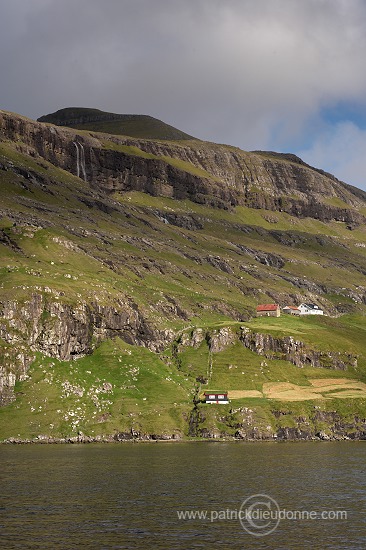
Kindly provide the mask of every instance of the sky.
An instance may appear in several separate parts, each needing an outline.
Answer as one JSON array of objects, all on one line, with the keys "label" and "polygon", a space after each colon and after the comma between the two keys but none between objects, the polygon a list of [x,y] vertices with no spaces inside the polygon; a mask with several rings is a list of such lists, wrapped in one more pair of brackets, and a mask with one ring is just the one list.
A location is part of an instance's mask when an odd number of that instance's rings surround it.
[{"label": "sky", "polygon": [[366,0],[0,0],[0,108],[34,118],[68,107],[90,107],[112,112],[151,115],[200,139],[237,146],[245,150],[267,150],[295,153],[308,163],[331,173],[341,180],[366,190]]}]

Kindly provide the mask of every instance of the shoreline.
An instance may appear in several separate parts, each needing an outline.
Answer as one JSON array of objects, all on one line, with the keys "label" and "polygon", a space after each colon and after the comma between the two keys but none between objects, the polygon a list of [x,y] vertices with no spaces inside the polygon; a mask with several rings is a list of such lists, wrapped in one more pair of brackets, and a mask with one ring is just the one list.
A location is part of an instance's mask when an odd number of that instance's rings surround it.
[{"label": "shoreline", "polygon": [[143,438],[117,439],[112,436],[108,436],[97,438],[75,436],[68,438],[44,438],[40,439],[36,438],[32,439],[10,438],[0,441],[0,445],[81,445],[106,444],[123,444],[130,443],[137,444],[146,443],[150,444],[155,443],[246,443],[293,443],[316,442],[355,442],[366,441],[366,437],[353,438],[346,436],[336,436],[324,438],[320,437],[302,438],[287,439],[285,438],[275,438],[257,439],[249,438],[245,439],[232,437],[224,438],[169,438],[165,437],[157,438],[147,437]]}]

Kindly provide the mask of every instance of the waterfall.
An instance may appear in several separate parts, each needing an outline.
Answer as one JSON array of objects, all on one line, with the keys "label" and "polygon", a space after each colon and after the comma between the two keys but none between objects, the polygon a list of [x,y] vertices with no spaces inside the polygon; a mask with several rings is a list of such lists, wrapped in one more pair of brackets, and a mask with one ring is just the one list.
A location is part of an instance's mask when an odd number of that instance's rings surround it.
[{"label": "waterfall", "polygon": [[80,150],[80,162],[82,174],[84,181],[88,180],[87,179],[86,174],[85,161],[85,157],[84,146],[80,143],[79,142]]},{"label": "waterfall", "polygon": [[80,177],[80,166],[79,151],[78,144],[77,142],[73,142],[76,148],[76,155],[77,159],[76,161],[77,177]]},{"label": "waterfall", "polygon": [[80,173],[82,174],[82,178],[85,182],[87,180],[85,162],[85,155],[84,148],[82,144],[78,142],[73,142],[76,148],[76,169],[77,177],[80,177]]}]

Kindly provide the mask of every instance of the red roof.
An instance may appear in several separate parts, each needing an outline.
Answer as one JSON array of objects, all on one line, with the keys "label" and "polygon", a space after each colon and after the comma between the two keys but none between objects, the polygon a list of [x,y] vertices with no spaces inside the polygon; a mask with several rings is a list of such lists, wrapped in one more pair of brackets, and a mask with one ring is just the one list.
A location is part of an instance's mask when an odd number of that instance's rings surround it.
[{"label": "red roof", "polygon": [[299,308],[295,306],[285,306],[284,310],[285,309],[299,310]]},{"label": "red roof", "polygon": [[261,311],[276,311],[279,307],[279,305],[275,304],[264,304],[266,305],[261,305],[257,306],[256,311],[260,312]]}]

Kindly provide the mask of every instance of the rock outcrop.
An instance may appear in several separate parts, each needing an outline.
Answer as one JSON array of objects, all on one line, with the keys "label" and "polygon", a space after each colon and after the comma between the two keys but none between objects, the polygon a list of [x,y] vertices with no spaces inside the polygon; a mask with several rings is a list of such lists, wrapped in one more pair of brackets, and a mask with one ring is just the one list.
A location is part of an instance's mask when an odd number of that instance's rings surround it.
[{"label": "rock outcrop", "polygon": [[333,410],[320,410],[319,406],[313,405],[306,414],[296,415],[289,411],[278,408],[271,410],[265,418],[257,415],[255,408],[243,407],[234,408],[229,405],[223,411],[223,406],[216,408],[203,405],[194,407],[189,418],[190,436],[208,439],[219,439],[223,438],[247,441],[300,441],[319,440],[323,441],[362,440],[366,440],[366,418],[356,414],[345,417]]},{"label": "rock outcrop", "polygon": [[152,351],[158,352],[165,348],[173,339],[175,333],[169,329],[160,331],[151,327],[144,315],[131,300],[117,300],[111,307],[95,303],[81,303],[74,305],[52,299],[40,293],[32,295],[30,299],[21,302],[13,300],[0,302],[0,337],[6,344],[1,353],[2,365],[0,369],[0,404],[6,404],[13,399],[15,382],[26,379],[28,369],[34,358],[34,352],[40,352],[47,356],[63,360],[76,359],[91,353],[97,344],[108,338],[119,337],[130,344],[148,347]]},{"label": "rock outcrop", "polygon": [[178,353],[188,346],[199,347],[204,340],[208,343],[210,353],[217,353],[238,342],[251,351],[268,359],[276,359],[288,361],[296,366],[300,368],[306,367],[323,368],[327,368],[337,370],[344,370],[357,367],[358,359],[357,355],[351,353],[317,350],[313,349],[303,341],[297,340],[291,336],[275,337],[270,334],[259,333],[251,331],[248,327],[242,326],[239,333],[229,327],[224,327],[207,331],[197,328],[190,333],[183,333],[178,340],[177,349]]},{"label": "rock outcrop", "polygon": [[357,356],[350,353],[327,351],[322,351],[310,349],[304,342],[295,339],[291,336],[287,336],[282,338],[274,337],[270,334],[264,334],[252,332],[247,327],[242,327],[240,339],[244,346],[252,351],[269,359],[279,359],[288,361],[296,366],[301,368],[306,366],[320,368],[328,368],[338,370],[346,370],[350,367],[357,367]]},{"label": "rock outcrop", "polygon": [[207,339],[211,353],[216,353],[222,351],[227,347],[235,342],[236,338],[236,335],[230,328],[224,327],[220,329],[212,331],[207,335]]}]

